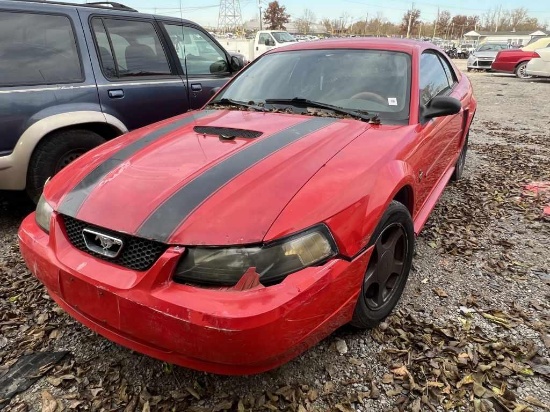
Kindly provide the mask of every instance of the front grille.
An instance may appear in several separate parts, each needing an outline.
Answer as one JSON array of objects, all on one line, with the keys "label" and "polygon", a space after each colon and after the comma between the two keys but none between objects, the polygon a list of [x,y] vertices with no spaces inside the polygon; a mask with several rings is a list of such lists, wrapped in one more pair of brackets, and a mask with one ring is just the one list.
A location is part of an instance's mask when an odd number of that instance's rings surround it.
[{"label": "front grille", "polygon": [[[159,242],[154,241],[119,233],[101,228],[62,214],[62,220],[63,220],[67,236],[72,245],[78,249],[100,259],[104,260],[123,267],[135,270],[142,271],[149,269],[164,252],[167,248],[167,246]],[[124,243],[123,248],[118,256],[114,258],[110,258],[91,251],[86,246],[83,234],[85,227],[111,236],[117,237],[122,239]]]},{"label": "front grille", "polygon": [[224,136],[234,138],[240,137],[247,138],[256,138],[262,135],[262,132],[251,130],[231,128],[224,127],[204,126],[195,126],[194,131],[198,133],[205,134]]}]

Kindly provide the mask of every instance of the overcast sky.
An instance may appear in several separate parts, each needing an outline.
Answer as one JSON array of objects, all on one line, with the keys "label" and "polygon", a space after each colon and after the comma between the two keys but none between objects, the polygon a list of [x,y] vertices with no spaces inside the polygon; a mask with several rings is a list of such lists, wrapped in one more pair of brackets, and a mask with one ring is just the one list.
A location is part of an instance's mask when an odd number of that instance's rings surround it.
[{"label": "overcast sky", "polygon": [[[302,16],[306,8],[314,12],[318,21],[324,18],[340,18],[345,12],[349,17],[349,22],[366,19],[374,17],[380,14],[389,21],[396,22],[400,21],[404,13],[412,6],[412,2],[407,0],[280,0],[278,4],[285,5],[292,18],[298,18]],[[488,10],[501,6],[503,10],[521,7],[527,7],[530,15],[536,17],[543,22],[550,23],[550,2],[546,0],[535,2],[527,2],[523,0],[423,0],[414,2],[415,8],[421,9],[421,20],[430,21],[435,20],[438,7],[449,10],[452,14],[481,15]],[[205,26],[217,26],[220,0],[181,0],[181,4],[183,17]],[[159,0],[155,1],[139,0],[116,0],[135,8],[140,11],[175,16],[180,16],[180,0]],[[258,17],[258,0],[240,0],[241,10],[243,21]],[[269,0],[261,0],[263,10],[267,7]]]}]

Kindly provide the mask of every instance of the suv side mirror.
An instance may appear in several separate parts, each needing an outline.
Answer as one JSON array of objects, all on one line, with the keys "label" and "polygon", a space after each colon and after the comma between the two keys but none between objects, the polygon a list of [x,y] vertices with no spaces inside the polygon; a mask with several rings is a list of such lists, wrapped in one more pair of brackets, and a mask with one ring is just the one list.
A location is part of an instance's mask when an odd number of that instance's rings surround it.
[{"label": "suv side mirror", "polygon": [[215,62],[210,65],[210,73],[214,74],[217,73],[227,72],[228,70],[228,65],[226,61],[224,60],[220,60]]},{"label": "suv side mirror", "polygon": [[456,114],[459,113],[462,108],[461,104],[459,100],[453,97],[443,96],[436,96],[426,105],[421,107],[421,117],[423,121],[433,118]]},{"label": "suv side mirror", "polygon": [[266,39],[264,44],[267,46],[274,46],[275,44],[274,40],[269,38]]},{"label": "suv side mirror", "polygon": [[232,57],[231,55],[231,69],[234,71],[238,71],[242,69],[245,65],[243,60],[241,57],[233,55]]}]

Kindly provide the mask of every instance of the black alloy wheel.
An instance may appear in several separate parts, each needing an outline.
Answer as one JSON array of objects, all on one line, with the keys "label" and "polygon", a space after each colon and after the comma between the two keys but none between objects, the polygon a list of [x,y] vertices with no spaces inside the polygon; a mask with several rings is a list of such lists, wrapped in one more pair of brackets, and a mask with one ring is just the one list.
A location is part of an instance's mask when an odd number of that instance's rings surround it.
[{"label": "black alloy wheel", "polygon": [[365,274],[351,324],[360,328],[371,328],[375,327],[388,316],[399,301],[407,281],[411,266],[414,249],[414,232],[413,223],[409,211],[403,204],[396,201],[392,201],[380,221],[371,239],[373,250]]}]

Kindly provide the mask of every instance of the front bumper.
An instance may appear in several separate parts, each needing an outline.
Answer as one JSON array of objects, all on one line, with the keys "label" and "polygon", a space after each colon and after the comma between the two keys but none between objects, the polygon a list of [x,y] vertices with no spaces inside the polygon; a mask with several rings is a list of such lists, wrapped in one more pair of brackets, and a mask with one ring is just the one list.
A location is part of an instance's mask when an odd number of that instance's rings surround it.
[{"label": "front bumper", "polygon": [[484,58],[478,58],[474,56],[471,55],[468,60],[467,63],[467,68],[469,69],[473,69],[490,70],[494,59]]},{"label": "front bumper", "polygon": [[24,220],[19,231],[20,249],[28,267],[45,285],[51,297],[74,318],[105,337],[131,349],[168,362],[195,369],[222,374],[249,374],[262,372],[277,367],[296,356],[350,320],[352,315],[370,253],[370,249],[352,262],[334,259],[319,267],[311,267],[291,275],[278,285],[244,291],[206,289],[174,283],[171,279],[173,271],[183,252],[183,248],[170,247],[148,271],[140,272],[123,268],[95,258],[73,247],[67,240],[61,218],[54,216],[49,236],[38,227],[33,213]]}]

